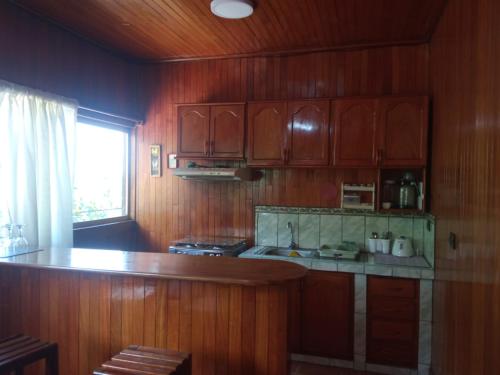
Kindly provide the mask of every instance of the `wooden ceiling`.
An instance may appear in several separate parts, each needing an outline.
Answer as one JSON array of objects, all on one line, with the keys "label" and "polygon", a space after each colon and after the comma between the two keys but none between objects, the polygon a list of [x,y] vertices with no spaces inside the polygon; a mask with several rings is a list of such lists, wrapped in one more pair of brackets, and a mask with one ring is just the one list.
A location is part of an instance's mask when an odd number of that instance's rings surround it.
[{"label": "wooden ceiling", "polygon": [[256,8],[252,17],[241,20],[228,20],[216,17],[210,11],[210,0],[15,0],[13,2],[76,33],[119,53],[141,60],[167,60],[244,55],[268,54],[341,48],[353,46],[382,45],[427,42],[447,0],[255,0]]}]

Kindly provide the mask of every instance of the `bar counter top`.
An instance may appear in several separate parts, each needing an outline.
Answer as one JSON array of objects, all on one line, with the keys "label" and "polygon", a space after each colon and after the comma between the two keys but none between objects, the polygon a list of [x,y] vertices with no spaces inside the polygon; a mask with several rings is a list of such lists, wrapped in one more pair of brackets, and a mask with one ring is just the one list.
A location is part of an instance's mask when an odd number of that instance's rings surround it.
[{"label": "bar counter top", "polygon": [[192,256],[166,253],[130,252],[115,250],[86,249],[74,248],[58,249],[54,248],[6,258],[0,258],[0,266],[5,265],[43,269],[50,269],[69,270],[159,278],[166,279],[208,282],[253,286],[278,284],[302,278],[308,270],[300,265],[282,261],[225,257]]}]

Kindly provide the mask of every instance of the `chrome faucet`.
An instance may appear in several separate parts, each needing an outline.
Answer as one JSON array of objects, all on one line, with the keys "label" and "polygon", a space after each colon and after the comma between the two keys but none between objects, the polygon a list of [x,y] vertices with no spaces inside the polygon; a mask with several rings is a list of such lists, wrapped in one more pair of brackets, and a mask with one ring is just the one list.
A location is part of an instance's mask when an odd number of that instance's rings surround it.
[{"label": "chrome faucet", "polygon": [[297,247],[297,245],[294,239],[294,237],[293,224],[290,222],[287,223],[287,228],[290,229],[291,239],[290,246],[289,244],[288,249],[296,249]]}]

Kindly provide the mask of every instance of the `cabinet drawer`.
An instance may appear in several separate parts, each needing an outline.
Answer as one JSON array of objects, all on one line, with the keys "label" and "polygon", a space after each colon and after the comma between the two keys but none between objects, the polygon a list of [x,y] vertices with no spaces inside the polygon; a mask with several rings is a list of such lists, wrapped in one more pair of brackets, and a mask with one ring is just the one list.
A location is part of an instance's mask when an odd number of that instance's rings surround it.
[{"label": "cabinet drawer", "polygon": [[370,325],[370,331],[368,334],[370,338],[375,339],[387,340],[410,341],[415,339],[416,335],[415,328],[417,322],[399,321],[392,321],[373,319]]},{"label": "cabinet drawer", "polygon": [[370,296],[383,296],[390,297],[411,298],[415,298],[417,295],[418,286],[417,284],[418,280],[392,278],[376,277],[370,277],[368,280],[368,292]]},{"label": "cabinet drawer", "polygon": [[378,296],[371,298],[368,302],[368,310],[371,317],[378,318],[394,319],[395,316],[399,320],[408,320],[413,321],[418,320],[418,304],[411,300],[404,298],[398,298]]},{"label": "cabinet drawer", "polygon": [[416,343],[398,343],[377,340],[369,341],[367,352],[367,362],[401,367],[416,368],[417,366],[417,356],[418,358]]}]

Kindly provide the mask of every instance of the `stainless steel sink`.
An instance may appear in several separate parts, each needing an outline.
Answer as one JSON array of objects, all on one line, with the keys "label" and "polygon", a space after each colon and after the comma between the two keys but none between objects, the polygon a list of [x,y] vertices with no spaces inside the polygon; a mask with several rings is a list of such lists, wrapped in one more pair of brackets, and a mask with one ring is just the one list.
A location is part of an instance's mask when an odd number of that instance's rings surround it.
[{"label": "stainless steel sink", "polygon": [[[317,256],[317,250],[307,250],[301,249],[293,250],[285,248],[271,247],[265,247],[259,251],[259,255],[270,256],[278,256],[298,258],[313,258]],[[292,254],[299,254],[297,255],[290,255]]]}]

